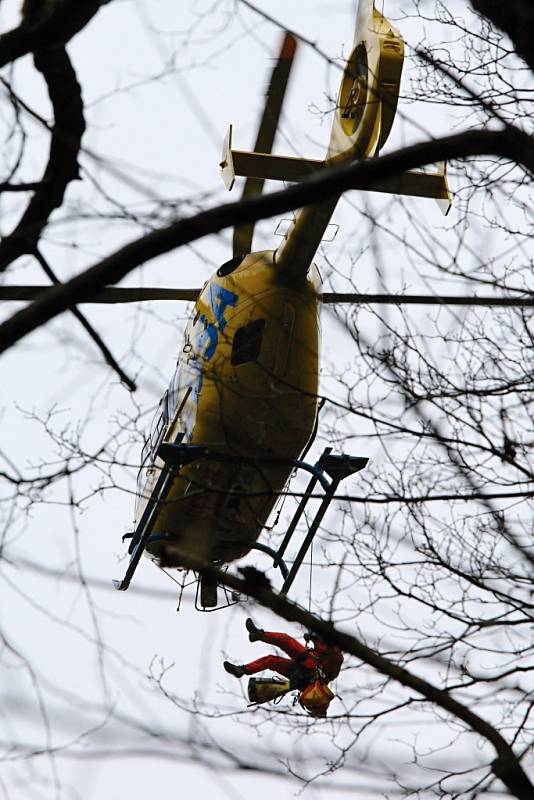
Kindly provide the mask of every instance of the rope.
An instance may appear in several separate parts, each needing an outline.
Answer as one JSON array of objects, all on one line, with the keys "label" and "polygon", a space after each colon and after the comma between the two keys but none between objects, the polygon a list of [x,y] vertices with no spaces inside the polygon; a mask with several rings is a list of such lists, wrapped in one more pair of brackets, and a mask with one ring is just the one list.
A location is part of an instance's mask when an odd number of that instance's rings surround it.
[{"label": "rope", "polygon": [[309,584],[309,595],[308,610],[311,615],[311,608],[312,586],[313,560],[313,542],[312,540],[310,551],[310,561]]}]

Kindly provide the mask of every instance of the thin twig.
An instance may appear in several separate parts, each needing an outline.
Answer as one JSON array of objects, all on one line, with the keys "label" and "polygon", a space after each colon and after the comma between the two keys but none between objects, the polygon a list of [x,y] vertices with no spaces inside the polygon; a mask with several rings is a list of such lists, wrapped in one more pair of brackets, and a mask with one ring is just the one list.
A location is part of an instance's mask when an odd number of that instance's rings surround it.
[{"label": "thin twig", "polygon": [[[100,336],[82,313],[76,307],[72,307],[70,310],[86,331],[100,350],[106,362],[118,375],[121,380],[127,387],[131,391],[135,391],[137,387],[135,383],[124,371],[114,357]],[[34,255],[46,274],[54,285],[58,285],[61,283],[48,263],[40,251],[36,249]]]}]

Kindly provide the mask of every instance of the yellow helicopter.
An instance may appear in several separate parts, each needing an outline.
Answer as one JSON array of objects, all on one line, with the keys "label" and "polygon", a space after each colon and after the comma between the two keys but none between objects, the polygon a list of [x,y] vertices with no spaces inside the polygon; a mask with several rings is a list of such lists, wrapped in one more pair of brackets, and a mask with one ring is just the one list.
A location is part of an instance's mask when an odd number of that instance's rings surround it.
[{"label": "yellow helicopter", "polygon": [[[186,327],[176,371],[158,409],[142,454],[138,479],[135,525],[129,548],[131,558],[123,580],[113,582],[117,590],[127,589],[143,552],[165,568],[181,568],[187,556],[222,565],[239,559],[255,549],[268,553],[284,575],[283,593],[288,591],[340,481],[366,466],[367,458],[333,455],[328,447],[315,465],[306,464],[302,455],[314,438],[317,416],[320,279],[313,260],[339,198],[300,209],[278,249],[252,253],[253,225],[237,226],[234,232],[233,255],[203,286]],[[286,32],[269,84],[267,99],[253,153],[233,150],[231,125],[225,141],[221,165],[222,178],[230,190],[237,175],[246,177],[242,197],[261,193],[265,179],[300,181],[314,171],[378,155],[388,138],[396,112],[405,47],[399,31],[375,8],[373,0],[360,0],[353,47],[342,77],[327,155],[324,162],[270,154],[296,49],[296,39]],[[310,482],[277,551],[257,541],[272,510],[295,467],[310,472]],[[448,210],[450,197],[444,166],[438,173],[408,172],[389,182],[374,185],[372,190],[435,198]],[[325,494],[290,570],[286,567],[283,556],[317,482]],[[217,585],[205,578],[198,583],[196,606],[204,611],[218,608]]]}]

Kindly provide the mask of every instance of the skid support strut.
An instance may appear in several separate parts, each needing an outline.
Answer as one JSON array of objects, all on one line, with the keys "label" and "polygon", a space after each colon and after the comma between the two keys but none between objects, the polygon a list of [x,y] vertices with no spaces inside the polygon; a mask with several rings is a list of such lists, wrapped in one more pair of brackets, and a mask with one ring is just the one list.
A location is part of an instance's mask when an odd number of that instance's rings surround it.
[{"label": "skid support strut", "polygon": [[[126,591],[129,586],[145,548],[151,533],[154,520],[160,507],[166,500],[174,478],[175,467],[165,464],[159,476],[136,529],[133,535],[128,551],[130,559],[126,572],[122,580],[112,580],[113,586],[120,591]],[[179,447],[184,434],[179,433],[174,446]]]},{"label": "skid support strut", "polygon": [[[260,467],[288,466],[311,473],[311,478],[280,546],[277,551],[261,543],[254,543],[250,548],[264,552],[271,556],[275,565],[280,568],[284,581],[281,592],[287,593],[293,582],[340,482],[345,478],[365,468],[368,458],[331,454],[332,448],[326,448],[318,461],[313,465],[297,459],[254,459],[214,452],[203,446],[182,444],[181,440],[183,435],[179,434],[175,442],[161,444],[157,454],[165,463],[129,546],[130,560],[123,580],[112,580],[116,590],[124,591],[128,588],[150,537],[157,512],[166,499],[176,474],[183,466],[199,459],[204,459],[226,463],[245,464]],[[284,554],[318,482],[325,494],[290,570],[285,565]]]},{"label": "skid support strut", "polygon": [[[320,481],[325,493],[320,505],[313,519],[307,534],[299,550],[289,573],[285,578],[281,593],[287,594],[306,555],[323,518],[341,481],[345,478],[365,468],[368,462],[368,458],[331,454],[332,448],[326,448],[315,466],[318,474],[313,474],[282,542],[276,554],[277,560],[282,558],[308,502],[312,495],[317,482]],[[325,473],[330,477],[329,481],[325,478]],[[320,471],[322,479],[318,477]]]}]

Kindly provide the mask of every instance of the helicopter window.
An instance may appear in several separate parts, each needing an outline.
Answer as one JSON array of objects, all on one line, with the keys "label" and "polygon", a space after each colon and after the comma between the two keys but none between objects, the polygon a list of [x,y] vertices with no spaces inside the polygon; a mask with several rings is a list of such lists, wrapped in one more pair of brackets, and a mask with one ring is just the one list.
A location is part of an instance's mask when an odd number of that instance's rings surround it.
[{"label": "helicopter window", "polygon": [[160,402],[161,411],[158,412],[154,418],[151,428],[149,443],[153,458],[163,437],[166,425],[168,421],[167,405],[168,401],[168,392],[165,392],[165,394]]},{"label": "helicopter window", "polygon": [[157,449],[162,438],[165,426],[165,415],[162,413],[159,417],[156,424],[153,429],[151,435],[150,444],[153,455]]},{"label": "helicopter window", "polygon": [[231,358],[231,363],[233,366],[256,361],[260,353],[265,323],[265,319],[258,319],[238,329],[234,336]]},{"label": "helicopter window", "polygon": [[143,492],[144,486],[147,480],[148,472],[146,468],[142,466],[138,472],[136,488],[136,492],[137,496],[136,507],[140,499]]},{"label": "helicopter window", "polygon": [[240,255],[235,257],[221,265],[217,271],[217,275],[220,277],[224,277],[230,274],[241,264],[244,259],[244,255]]},{"label": "helicopter window", "polygon": [[180,372],[179,368],[177,368],[170,383],[168,391],[168,415],[169,419],[172,419],[178,403],[178,399],[180,378]]},{"label": "helicopter window", "polygon": [[150,439],[147,439],[144,444],[141,455],[141,465],[145,465],[144,464],[150,452]]}]

